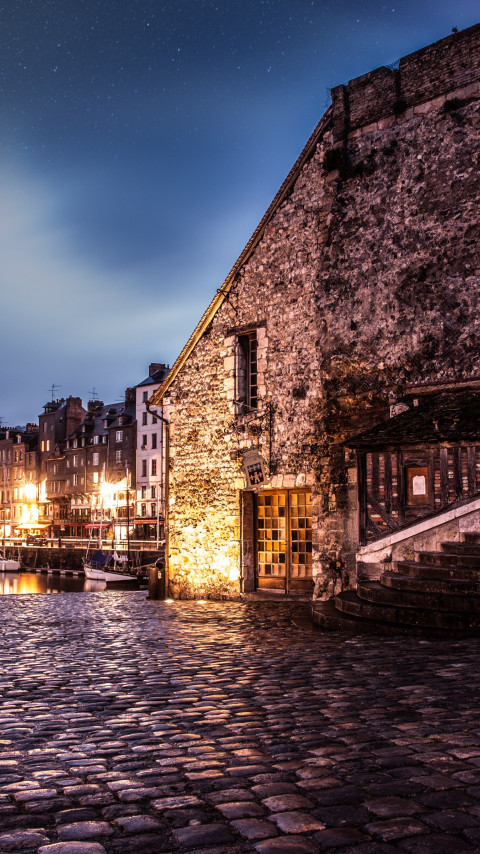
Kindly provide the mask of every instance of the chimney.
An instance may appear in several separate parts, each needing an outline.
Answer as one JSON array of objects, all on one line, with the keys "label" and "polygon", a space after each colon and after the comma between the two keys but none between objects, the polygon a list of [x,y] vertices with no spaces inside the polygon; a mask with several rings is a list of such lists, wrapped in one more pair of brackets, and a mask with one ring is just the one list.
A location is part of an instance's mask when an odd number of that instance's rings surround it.
[{"label": "chimney", "polygon": [[152,378],[157,372],[161,371],[166,374],[167,367],[168,366],[163,363],[151,363],[149,366],[149,377]]}]

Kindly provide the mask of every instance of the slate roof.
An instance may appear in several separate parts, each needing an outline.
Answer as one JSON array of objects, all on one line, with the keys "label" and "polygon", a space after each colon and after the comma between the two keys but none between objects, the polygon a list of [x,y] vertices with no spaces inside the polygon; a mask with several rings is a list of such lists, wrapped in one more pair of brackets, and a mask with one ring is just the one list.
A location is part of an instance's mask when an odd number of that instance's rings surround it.
[{"label": "slate roof", "polygon": [[441,443],[455,444],[468,441],[473,442],[480,441],[480,393],[471,391],[438,394],[421,401],[417,406],[413,406],[407,411],[379,424],[375,427],[354,436],[343,443],[352,448],[370,448],[384,446],[416,445],[421,444],[431,445]]}]

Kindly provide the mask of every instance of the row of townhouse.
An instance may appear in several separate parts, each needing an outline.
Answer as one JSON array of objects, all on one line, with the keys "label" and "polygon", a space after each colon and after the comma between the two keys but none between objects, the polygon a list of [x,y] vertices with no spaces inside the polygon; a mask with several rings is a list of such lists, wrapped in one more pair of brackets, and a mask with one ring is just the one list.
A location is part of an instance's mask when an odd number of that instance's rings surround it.
[{"label": "row of townhouse", "polygon": [[3,539],[29,540],[40,537],[60,540],[96,538],[101,535],[103,540],[116,546],[128,540],[159,543],[163,539],[164,503],[163,485],[164,481],[162,410],[148,411],[148,400],[167,374],[167,365],[152,362],[147,377],[134,387],[126,389],[124,401],[107,404],[99,400],[89,400],[85,410],[80,397],[71,397],[47,402],[37,424],[27,424],[26,429],[0,429],[0,463],[1,535]]}]

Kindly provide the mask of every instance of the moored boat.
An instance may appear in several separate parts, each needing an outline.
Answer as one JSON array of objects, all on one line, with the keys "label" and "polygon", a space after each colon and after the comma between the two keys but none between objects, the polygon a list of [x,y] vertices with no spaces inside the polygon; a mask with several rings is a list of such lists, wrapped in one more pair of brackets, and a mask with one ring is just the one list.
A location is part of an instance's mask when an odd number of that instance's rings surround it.
[{"label": "moored boat", "polygon": [[129,568],[127,559],[115,554],[107,554],[102,549],[98,549],[89,557],[85,557],[83,561],[83,565],[86,578],[92,580],[115,581],[138,581],[138,575],[136,571]]},{"label": "moored boat", "polygon": [[89,558],[88,554],[83,560],[83,565],[86,578],[92,580],[110,582],[144,581],[147,577],[149,568],[155,566],[160,567],[162,560],[158,559],[145,566],[134,566],[130,564],[127,557],[116,553],[110,554],[105,553],[102,549],[97,549]]},{"label": "moored boat", "polygon": [[5,571],[10,572],[15,572],[20,570],[20,560],[18,559],[6,558],[5,553],[0,551],[0,573]]}]

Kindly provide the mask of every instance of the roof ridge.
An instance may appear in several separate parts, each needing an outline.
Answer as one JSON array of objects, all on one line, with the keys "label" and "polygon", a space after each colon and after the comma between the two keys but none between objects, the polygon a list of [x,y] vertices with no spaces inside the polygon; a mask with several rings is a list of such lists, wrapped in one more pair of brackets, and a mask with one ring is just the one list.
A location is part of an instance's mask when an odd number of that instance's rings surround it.
[{"label": "roof ridge", "polygon": [[263,236],[266,227],[279,207],[289,194],[303,167],[314,154],[318,141],[328,127],[333,110],[331,105],[323,115],[279,189],[260,222],[221,286],[217,291],[203,315],[172,366],[167,376],[160,386],[152,396],[151,401],[152,405],[160,405],[167,390],[176,377],[194,349],[204,332],[227,297],[235,282],[238,274],[251,255]]}]

